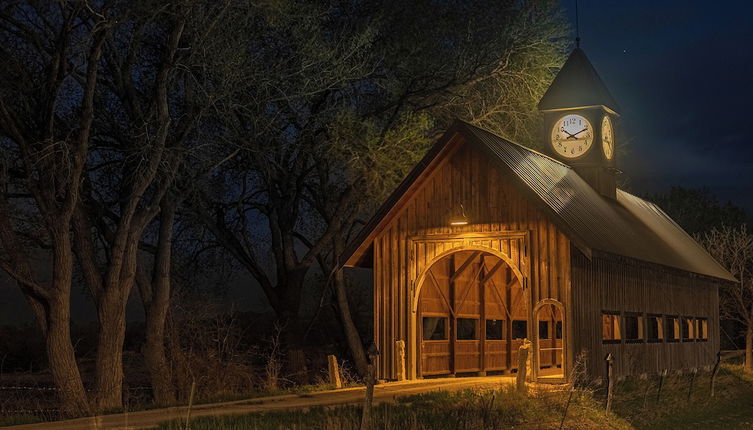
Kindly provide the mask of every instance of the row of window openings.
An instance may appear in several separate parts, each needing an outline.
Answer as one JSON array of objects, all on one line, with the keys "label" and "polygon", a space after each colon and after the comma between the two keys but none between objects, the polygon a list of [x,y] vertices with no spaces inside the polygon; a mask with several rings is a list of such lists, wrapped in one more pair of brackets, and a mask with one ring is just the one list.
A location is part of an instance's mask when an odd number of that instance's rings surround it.
[{"label": "row of window openings", "polygon": [[619,313],[604,311],[602,315],[602,337],[604,343],[620,343],[623,339],[628,343],[656,342],[703,341],[708,341],[708,318],[653,315],[645,315],[634,313],[626,313],[621,317]]},{"label": "row of window openings", "polygon": [[[448,317],[423,317],[423,340],[448,340]],[[478,319],[474,318],[456,318],[456,340],[479,340],[478,325]],[[507,320],[495,319],[486,319],[486,340],[505,340]],[[528,337],[526,320],[512,320],[511,335],[511,340],[521,340]],[[549,321],[539,321],[539,339],[550,339],[551,333]],[[556,321],[554,331],[555,339],[562,339],[562,321]]]}]

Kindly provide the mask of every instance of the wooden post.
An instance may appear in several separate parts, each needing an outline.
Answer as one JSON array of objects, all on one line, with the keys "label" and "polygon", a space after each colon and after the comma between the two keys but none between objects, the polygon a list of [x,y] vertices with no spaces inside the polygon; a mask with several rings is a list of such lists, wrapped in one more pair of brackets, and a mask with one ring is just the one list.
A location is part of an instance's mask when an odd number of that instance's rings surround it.
[{"label": "wooden post", "polygon": [[395,343],[396,370],[397,372],[396,377],[397,381],[402,381],[406,380],[405,351],[405,340],[396,340]]},{"label": "wooden post", "polygon": [[328,361],[329,381],[331,385],[338,389],[342,387],[342,383],[339,366],[335,355],[328,355]]},{"label": "wooden post", "polygon": [[516,385],[518,393],[524,393],[526,386],[525,384],[527,375],[528,359],[528,354],[530,347],[531,343],[527,340],[525,340],[519,349],[518,354],[518,370],[516,378]]},{"label": "wooden post", "polygon": [[669,370],[665,369],[659,373],[659,384],[657,392],[657,405],[660,401],[661,395],[664,383],[665,378]]},{"label": "wooden post", "polygon": [[697,368],[693,368],[691,372],[689,387],[687,398],[688,401],[690,401],[692,394],[694,383],[697,373]]},{"label": "wooden post", "polygon": [[710,383],[710,397],[715,397],[715,380],[718,373],[720,367],[721,357],[721,350],[717,352],[717,358],[714,366],[712,371]]},{"label": "wooden post", "polygon": [[613,398],[614,390],[614,382],[613,365],[614,357],[610,352],[605,359],[607,363],[607,387],[606,410],[607,412],[611,411],[612,402]]},{"label": "wooden post", "polygon": [[362,414],[360,430],[369,430],[371,427],[371,413],[373,402],[374,386],[376,383],[375,366],[376,360],[379,355],[378,349],[374,343],[372,343],[367,352],[369,357],[368,374],[365,381],[366,387],[366,396]]},{"label": "wooden post", "polygon": [[456,253],[451,255],[448,267],[449,285],[449,302],[451,317],[449,320],[449,328],[450,364],[449,368],[450,372],[448,376],[452,377],[456,376],[456,357],[457,353],[456,348],[456,333],[457,327],[455,285],[455,276],[456,270],[455,259]]},{"label": "wooden post", "polygon": [[479,327],[480,361],[480,367],[479,376],[486,376],[487,374],[486,370],[487,366],[486,361],[486,342],[487,338],[486,329],[486,287],[484,281],[486,273],[487,273],[483,254],[479,257],[481,268],[479,282],[480,315]]}]

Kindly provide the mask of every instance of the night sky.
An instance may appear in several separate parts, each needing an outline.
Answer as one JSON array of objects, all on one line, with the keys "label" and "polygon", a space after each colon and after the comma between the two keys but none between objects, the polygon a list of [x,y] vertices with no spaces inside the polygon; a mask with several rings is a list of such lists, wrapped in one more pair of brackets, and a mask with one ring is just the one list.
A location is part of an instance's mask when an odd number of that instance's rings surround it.
[{"label": "night sky", "polygon": [[[621,107],[620,135],[627,137],[629,142],[618,155],[618,162],[628,182],[627,189],[633,193],[663,192],[673,185],[692,187],[706,187],[723,201],[730,200],[753,214],[753,22],[753,1],[639,0],[579,0],[581,45]],[[0,323],[31,321],[30,315],[17,289],[0,273]],[[94,319],[91,305],[82,293],[74,296],[72,313],[80,319]],[[231,295],[244,303],[261,299],[242,285],[233,285]],[[562,0],[562,4],[575,29],[575,0]],[[129,311],[133,318],[141,312],[137,306]]]},{"label": "night sky", "polygon": [[[628,140],[623,153],[618,154],[618,162],[628,182],[627,189],[635,193],[662,192],[674,184],[689,187],[706,187],[723,201],[730,200],[750,214],[753,210],[753,22],[753,1],[639,0],[579,0],[581,46],[621,107],[621,134]],[[575,30],[575,0],[561,0],[567,14]]]}]

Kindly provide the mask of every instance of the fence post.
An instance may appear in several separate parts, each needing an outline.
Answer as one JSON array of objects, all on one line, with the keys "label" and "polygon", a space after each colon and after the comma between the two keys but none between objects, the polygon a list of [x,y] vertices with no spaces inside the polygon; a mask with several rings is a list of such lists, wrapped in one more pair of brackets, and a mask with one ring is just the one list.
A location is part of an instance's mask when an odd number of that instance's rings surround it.
[{"label": "fence post", "polygon": [[607,389],[606,410],[607,412],[611,411],[613,396],[614,385],[613,364],[614,358],[612,354],[608,353],[605,359],[607,363]]},{"label": "fence post", "polygon": [[194,379],[192,382],[191,389],[189,397],[189,401],[186,414],[186,427],[185,425],[186,430],[190,430],[190,416],[196,388],[196,383]]},{"label": "fence post", "polygon": [[660,378],[659,380],[659,384],[657,392],[657,404],[660,403],[660,400],[665,378],[669,370],[665,369],[659,373]]},{"label": "fence post", "polygon": [[721,350],[717,352],[717,358],[714,366],[712,371],[710,383],[710,397],[715,397],[715,380],[718,373],[720,367],[721,357]]},{"label": "fence post", "polygon": [[342,388],[342,383],[339,366],[337,359],[335,355],[328,355],[328,361],[329,383],[337,389]]},{"label": "fence post", "polygon": [[530,342],[526,340],[519,348],[518,355],[518,368],[516,378],[516,385],[518,393],[525,393],[525,385],[527,374],[528,353],[530,346]]},{"label": "fence post", "polygon": [[697,368],[693,368],[691,372],[689,387],[687,398],[688,401],[690,401],[692,394],[694,383],[697,373]]},{"label": "fence post", "polygon": [[378,349],[373,342],[367,351],[369,359],[368,370],[368,374],[365,379],[366,387],[366,396],[364,406],[362,413],[360,430],[369,430],[371,427],[371,411],[373,402],[374,386],[376,382],[376,373],[375,368],[376,360],[379,355]]}]

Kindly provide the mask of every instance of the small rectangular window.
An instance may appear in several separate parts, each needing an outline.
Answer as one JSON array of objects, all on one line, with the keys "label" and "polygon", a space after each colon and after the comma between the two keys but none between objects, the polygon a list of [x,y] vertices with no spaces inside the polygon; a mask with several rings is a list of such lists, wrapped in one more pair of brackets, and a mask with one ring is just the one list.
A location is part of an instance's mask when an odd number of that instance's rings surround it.
[{"label": "small rectangular window", "polygon": [[562,339],[562,321],[556,321],[555,330],[555,338],[558,339]]},{"label": "small rectangular window", "polygon": [[680,322],[678,317],[672,316],[665,316],[665,337],[668,342],[675,342],[679,341],[681,337]]},{"label": "small rectangular window", "polygon": [[706,341],[709,339],[708,328],[708,322],[707,318],[697,318],[696,320],[698,323],[698,340],[701,341]]},{"label": "small rectangular window", "polygon": [[624,316],[624,328],[625,340],[630,343],[637,343],[642,342],[644,337],[643,330],[643,318],[641,314],[633,313],[626,313]]},{"label": "small rectangular window", "polygon": [[423,317],[423,340],[448,340],[447,331],[447,317]]},{"label": "small rectangular window", "polygon": [[512,320],[512,339],[523,339],[527,338],[527,321],[523,320]]},{"label": "small rectangular window", "polygon": [[486,319],[486,340],[504,340],[504,320],[492,319]]},{"label": "small rectangular window", "polygon": [[602,338],[604,343],[619,343],[621,338],[620,323],[619,313],[611,312],[602,312]]},{"label": "small rectangular window", "polygon": [[549,322],[547,321],[539,321],[539,339],[543,340],[550,339],[549,326]]},{"label": "small rectangular window", "polygon": [[659,342],[663,341],[664,337],[664,326],[662,323],[662,317],[659,315],[648,315],[646,319],[646,337],[648,342]]},{"label": "small rectangular window", "polygon": [[456,340],[479,340],[478,331],[478,319],[468,318],[457,318],[457,333]]},{"label": "small rectangular window", "polygon": [[682,337],[683,341],[687,342],[694,341],[695,337],[694,324],[693,318],[687,317],[682,317]]}]

